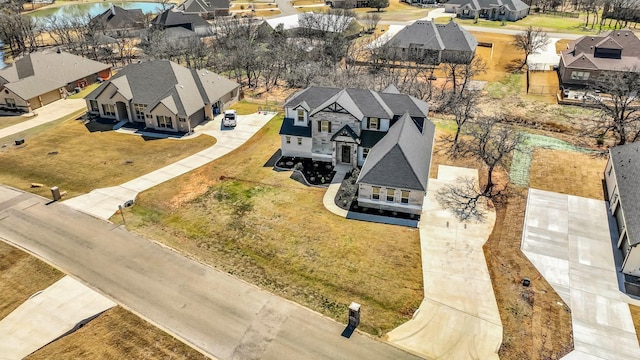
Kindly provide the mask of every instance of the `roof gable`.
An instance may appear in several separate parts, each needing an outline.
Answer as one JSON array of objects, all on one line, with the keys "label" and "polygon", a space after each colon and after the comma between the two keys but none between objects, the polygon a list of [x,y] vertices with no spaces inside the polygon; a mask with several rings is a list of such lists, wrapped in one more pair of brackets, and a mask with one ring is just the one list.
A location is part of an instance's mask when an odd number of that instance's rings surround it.
[{"label": "roof gable", "polygon": [[429,174],[435,127],[431,122],[426,121],[422,134],[407,112],[390,129],[387,133],[370,151],[359,175],[357,182],[398,188],[426,191]]}]

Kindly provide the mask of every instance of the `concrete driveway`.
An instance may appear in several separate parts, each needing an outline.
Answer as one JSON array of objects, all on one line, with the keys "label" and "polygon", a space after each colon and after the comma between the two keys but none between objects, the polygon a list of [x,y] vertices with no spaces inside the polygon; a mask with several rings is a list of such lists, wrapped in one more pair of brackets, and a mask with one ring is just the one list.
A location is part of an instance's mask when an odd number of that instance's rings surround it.
[{"label": "concrete driveway", "polygon": [[628,304],[628,297],[619,290],[616,267],[614,261],[612,236],[617,239],[617,232],[614,220],[608,212],[606,201],[585,198],[533,189],[529,189],[521,248],[524,253],[570,308],[572,317],[574,348],[564,359],[588,360],[603,359],[619,360],[628,359],[640,359],[640,350]]},{"label": "concrete driveway", "polygon": [[63,202],[65,205],[103,219],[108,219],[118,210],[118,206],[136,198],[137,194],[152,187],[193,170],[227,154],[242,145],[270,120],[274,117],[275,113],[263,114],[242,115],[238,116],[238,125],[232,129],[221,128],[222,115],[217,116],[214,120],[196,129],[196,133],[211,135],[215,137],[217,141],[213,146],[172,164],[117,186],[105,188],[96,189],[87,194],[78,196]]},{"label": "concrete driveway", "polygon": [[33,111],[37,115],[32,118],[25,117],[25,121],[6,128],[0,129],[0,139],[11,136],[40,125],[53,121],[82,110],[86,108],[86,102],[82,99],[67,99],[56,101]]},{"label": "concrete driveway", "polygon": [[67,275],[46,289],[33,295],[29,299],[0,321],[0,359],[22,359],[37,350],[82,325],[108,309],[117,306],[114,302],[68,276]]},{"label": "concrete driveway", "polygon": [[495,221],[495,212],[488,212],[486,221],[482,223],[460,223],[448,210],[442,209],[435,198],[437,190],[447,184],[455,182],[459,176],[478,178],[477,170],[439,165],[438,170],[438,179],[429,179],[428,189],[420,221],[420,235],[425,298],[411,320],[388,333],[388,341],[431,359],[498,359],[498,351],[501,345],[503,332],[501,320],[494,294],[491,280],[482,248],[493,228]]},{"label": "concrete driveway", "polygon": [[550,42],[542,49],[538,53],[530,55],[527,60],[528,65],[529,69],[534,70],[551,70],[553,66],[558,66],[560,61],[560,55],[556,51],[556,43],[561,39],[557,38],[550,38]]},{"label": "concrete driveway", "polygon": [[446,14],[444,6],[439,8],[435,8],[430,10],[428,14],[425,18],[419,19],[422,20],[431,21],[437,18],[445,17],[454,18],[457,16],[455,13],[447,13]]},{"label": "concrete driveway", "polygon": [[[96,290],[159,327],[210,356],[220,359],[260,359],[269,360],[310,359],[419,359],[401,350],[357,331],[348,339],[340,335],[345,326],[308,309],[269,293],[225,273],[191,260],[170,249],[134,235],[120,227],[57,203],[48,204],[48,199],[0,186],[0,239],[23,249],[90,285]],[[348,304],[344,303],[345,314]]]}]

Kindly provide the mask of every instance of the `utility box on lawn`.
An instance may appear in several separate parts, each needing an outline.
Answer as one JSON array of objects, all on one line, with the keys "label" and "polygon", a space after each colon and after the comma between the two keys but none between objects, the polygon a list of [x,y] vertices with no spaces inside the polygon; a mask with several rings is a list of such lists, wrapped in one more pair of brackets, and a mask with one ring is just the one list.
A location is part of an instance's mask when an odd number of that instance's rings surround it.
[{"label": "utility box on lawn", "polygon": [[55,186],[51,188],[51,190],[52,196],[54,201],[58,201],[62,198],[60,190],[57,186]]}]

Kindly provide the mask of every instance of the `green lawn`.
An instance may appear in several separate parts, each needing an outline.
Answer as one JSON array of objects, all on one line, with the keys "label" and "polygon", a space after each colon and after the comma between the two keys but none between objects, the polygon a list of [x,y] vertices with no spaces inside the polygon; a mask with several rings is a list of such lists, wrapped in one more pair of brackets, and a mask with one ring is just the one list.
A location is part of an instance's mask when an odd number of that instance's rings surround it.
[{"label": "green lawn", "polygon": [[101,83],[95,83],[90,85],[89,85],[84,88],[78,93],[69,96],[68,98],[73,99],[81,99],[97,88],[100,84]]}]

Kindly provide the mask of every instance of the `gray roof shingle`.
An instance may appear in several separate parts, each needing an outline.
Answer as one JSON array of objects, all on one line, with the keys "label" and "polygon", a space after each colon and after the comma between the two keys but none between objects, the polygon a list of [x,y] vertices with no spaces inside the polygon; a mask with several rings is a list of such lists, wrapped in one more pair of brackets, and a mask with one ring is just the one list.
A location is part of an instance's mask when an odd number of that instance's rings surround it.
[{"label": "gray roof shingle", "polygon": [[109,84],[115,85],[127,98],[132,98],[135,103],[145,104],[151,109],[161,103],[175,111],[180,115],[189,116],[202,108],[205,103],[212,103],[229,92],[239,87],[238,84],[215,73],[205,70],[192,70],[167,60],[157,60],[128,65],[117,73],[112,79],[104,83],[88,95],[85,99],[96,99]]},{"label": "gray roof shingle", "polygon": [[230,0],[187,0],[179,5],[177,9],[186,13],[196,13],[201,14],[212,13],[220,9],[229,9],[230,5]]},{"label": "gray roof shingle", "polygon": [[621,146],[617,146],[610,149],[610,155],[614,170],[619,191],[620,203],[622,207],[629,240],[631,245],[640,244],[640,191],[637,189],[640,184],[640,142],[633,143]]},{"label": "gray roof shingle", "polygon": [[111,7],[104,12],[92,18],[90,22],[93,24],[99,24],[110,30],[116,29],[133,28],[144,28],[144,15],[142,9],[125,9],[112,4]]},{"label": "gray roof shingle", "polygon": [[449,0],[447,4],[459,5],[463,6],[468,4],[472,9],[476,10],[485,9],[489,9],[493,7],[505,6],[509,10],[514,11],[518,11],[523,10],[529,8],[527,4],[520,0]]},{"label": "gray roof shingle", "polygon": [[157,26],[168,27],[173,27],[178,26],[187,27],[193,31],[196,27],[205,26],[209,26],[208,22],[198,15],[194,14],[185,14],[179,11],[175,8],[171,8],[166,10],[157,16],[152,20],[152,24]]},{"label": "gray roof shingle", "polygon": [[37,96],[63,87],[70,83],[111,68],[109,65],[64,52],[41,51],[29,54],[17,59],[12,66],[8,66],[0,70],[0,77],[10,81],[5,86],[23,99],[27,100]]},{"label": "gray roof shingle", "polygon": [[405,113],[390,129],[387,133],[370,151],[359,175],[357,182],[388,187],[403,189],[426,191],[430,168],[432,150],[435,132],[435,125],[428,120],[424,125],[422,134],[408,113]]},{"label": "gray roof shingle", "polygon": [[389,46],[401,48],[419,48],[438,51],[443,50],[451,50],[475,52],[477,45],[477,41],[472,35],[459,25],[452,21],[446,24],[436,24],[430,21],[423,21],[419,20],[399,31],[389,42]]}]

